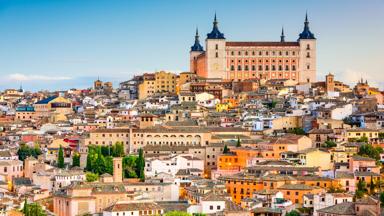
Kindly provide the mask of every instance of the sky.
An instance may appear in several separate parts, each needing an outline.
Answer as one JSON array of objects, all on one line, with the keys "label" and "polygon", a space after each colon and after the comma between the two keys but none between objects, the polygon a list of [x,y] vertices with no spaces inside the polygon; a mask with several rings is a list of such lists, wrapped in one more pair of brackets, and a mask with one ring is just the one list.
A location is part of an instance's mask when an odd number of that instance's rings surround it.
[{"label": "sky", "polygon": [[18,88],[21,84],[25,90],[35,91],[44,89],[60,90],[91,87],[94,80],[99,77],[104,81],[112,81],[115,87],[121,82],[143,73],[163,70],[175,72],[189,71],[189,50],[194,40],[195,30],[198,26],[203,45],[207,33],[211,31],[214,13],[217,13],[220,29],[229,41],[278,41],[283,25],[287,41],[295,41],[302,30],[305,12],[308,11],[311,30],[317,38],[317,63],[318,79],[323,80],[325,74],[331,72],[336,75],[336,79],[353,85],[361,77],[377,87],[384,89],[384,0],[321,0],[288,0],[195,0],[191,1],[173,0],[26,0],[0,0],[0,90],[8,88]]}]

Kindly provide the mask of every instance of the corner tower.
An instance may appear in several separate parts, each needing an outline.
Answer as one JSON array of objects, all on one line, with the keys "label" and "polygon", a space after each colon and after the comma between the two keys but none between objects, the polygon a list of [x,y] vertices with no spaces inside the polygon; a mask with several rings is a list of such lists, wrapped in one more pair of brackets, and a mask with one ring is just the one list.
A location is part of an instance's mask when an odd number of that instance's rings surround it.
[{"label": "corner tower", "polygon": [[306,13],[303,32],[299,34],[299,38],[298,40],[300,47],[300,54],[299,69],[300,67],[299,76],[299,82],[302,83],[309,83],[316,82],[316,73],[317,69],[316,56],[316,39],[314,35],[310,30],[309,25],[308,16]]},{"label": "corner tower", "polygon": [[200,43],[198,29],[196,29],[195,41],[193,46],[191,46],[190,55],[190,72],[192,72],[196,74],[198,71],[197,58],[200,54],[204,53],[204,50]]},{"label": "corner tower", "polygon": [[213,24],[213,28],[211,32],[207,34],[206,43],[206,60],[207,60],[206,64],[207,78],[220,78],[227,79],[226,70],[226,41],[223,33],[220,32],[218,28],[218,23],[217,18],[215,13],[215,15]]}]

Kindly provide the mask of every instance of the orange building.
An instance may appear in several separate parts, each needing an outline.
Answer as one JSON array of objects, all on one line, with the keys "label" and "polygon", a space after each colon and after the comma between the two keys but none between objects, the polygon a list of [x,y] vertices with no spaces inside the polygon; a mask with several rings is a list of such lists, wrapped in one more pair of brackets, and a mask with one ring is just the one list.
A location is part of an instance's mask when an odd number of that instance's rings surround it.
[{"label": "orange building", "polygon": [[261,152],[257,149],[249,148],[237,148],[232,150],[231,151],[231,152],[223,154],[218,157],[218,162],[217,162],[219,171],[220,170],[241,170],[248,165],[248,160],[254,157],[258,156],[259,152]]},{"label": "orange building", "polygon": [[[319,171],[319,167],[311,167],[297,166],[281,161],[267,161],[251,167],[246,168],[244,172],[232,175],[222,176],[217,179],[224,183],[234,202],[239,204],[243,198],[251,198],[254,192],[260,190],[280,190],[284,192],[285,198],[290,200],[294,203],[302,204],[302,195],[306,193],[316,193],[332,187],[335,188],[340,188],[340,183],[338,179],[334,179],[318,176]],[[289,190],[290,184],[295,185],[302,185],[301,188],[294,188],[294,186]],[[296,194],[299,194],[300,198],[297,198]]]},{"label": "orange building", "polygon": [[321,193],[326,191],[322,188],[315,186],[309,186],[305,184],[286,184],[278,188],[278,190],[284,193],[284,198],[291,201],[292,203],[297,204],[303,204],[303,196],[306,194],[316,194]]}]

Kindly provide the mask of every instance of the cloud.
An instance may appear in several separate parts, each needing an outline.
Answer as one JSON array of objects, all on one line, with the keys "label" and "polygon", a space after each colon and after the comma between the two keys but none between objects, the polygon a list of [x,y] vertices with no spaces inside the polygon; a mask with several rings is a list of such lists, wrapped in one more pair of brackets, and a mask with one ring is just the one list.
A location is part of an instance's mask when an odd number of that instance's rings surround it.
[{"label": "cloud", "polygon": [[62,76],[57,76],[35,75],[28,75],[17,73],[13,73],[15,74],[11,74],[8,76],[9,80],[16,81],[53,81],[68,80],[72,79],[72,77]]}]

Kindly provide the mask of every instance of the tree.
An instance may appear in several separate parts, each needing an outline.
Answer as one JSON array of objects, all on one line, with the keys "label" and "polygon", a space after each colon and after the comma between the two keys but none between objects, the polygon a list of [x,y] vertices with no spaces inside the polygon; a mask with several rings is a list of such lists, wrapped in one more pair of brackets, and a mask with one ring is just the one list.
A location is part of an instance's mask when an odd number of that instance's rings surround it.
[{"label": "tree", "polygon": [[111,155],[111,151],[110,146],[102,146],[100,147],[101,151],[101,152],[103,156],[107,156]]},{"label": "tree", "polygon": [[225,145],[223,151],[224,155],[225,154],[230,152],[230,149],[226,146],[228,145]]},{"label": "tree", "polygon": [[357,184],[357,188],[355,192],[355,198],[362,198],[367,192],[366,183],[360,179]]},{"label": "tree", "polygon": [[86,175],[86,181],[89,182],[93,182],[98,180],[99,176],[99,175],[95,173],[87,172]]},{"label": "tree", "polygon": [[180,211],[171,211],[166,213],[165,212],[164,216],[190,216],[192,215],[186,212]]},{"label": "tree", "polygon": [[144,171],[145,165],[145,161],[143,153],[143,151],[140,147],[139,152],[139,156],[137,162],[137,172],[138,176],[142,182],[143,181],[145,180],[145,175]]},{"label": "tree", "polygon": [[73,154],[72,159],[72,166],[75,167],[75,166],[80,167],[80,154],[76,152],[76,153]]},{"label": "tree", "polygon": [[331,185],[327,192],[330,193],[343,193],[346,191],[342,189],[338,187],[339,188],[336,188],[332,185]]},{"label": "tree", "polygon": [[384,139],[384,132],[380,132],[378,135],[379,139]]},{"label": "tree", "polygon": [[63,168],[65,167],[64,160],[64,155],[62,146],[60,144],[58,155],[58,166],[59,168]]},{"label": "tree", "polygon": [[22,212],[25,214],[23,215],[26,215],[28,211],[28,205],[26,197],[24,203],[24,204]]},{"label": "tree", "polygon": [[371,176],[369,188],[370,188],[370,192],[369,190],[370,194],[374,194],[375,192],[375,183],[373,181],[373,177]]},{"label": "tree", "polygon": [[105,172],[110,174],[113,175],[113,158],[112,156],[108,156],[106,157],[105,158]]},{"label": "tree", "polygon": [[324,142],[323,146],[326,148],[332,148],[337,146],[337,144],[335,142],[328,140]]},{"label": "tree", "polygon": [[241,141],[239,136],[238,135],[237,140],[236,147],[241,147]]},{"label": "tree", "polygon": [[287,216],[300,216],[299,212],[298,212],[294,210],[292,211],[290,211],[290,212],[285,215]]},{"label": "tree", "polygon": [[368,143],[368,137],[364,136],[360,137],[360,138],[355,141],[358,142]]},{"label": "tree", "polygon": [[116,142],[112,147],[112,156],[115,157],[123,157],[124,155],[124,145],[120,142]]},{"label": "tree", "polygon": [[92,155],[90,151],[90,148],[87,155],[86,168],[87,171],[91,171],[93,170],[92,163]]},{"label": "tree", "polygon": [[25,216],[46,216],[46,214],[44,210],[42,208],[38,203],[30,203],[29,205],[25,199],[23,210],[22,211]]},{"label": "tree", "polygon": [[40,155],[42,154],[42,152],[38,145],[36,145],[32,148],[25,144],[21,144],[19,150],[18,148],[17,154],[20,160],[24,161],[26,158],[32,156],[36,158]]},{"label": "tree", "polygon": [[137,162],[138,156],[132,155],[128,156],[125,156],[123,159],[123,173],[125,178],[137,178],[138,176],[137,172],[136,174],[137,166]]},{"label": "tree", "polygon": [[363,144],[359,149],[358,155],[372,158],[378,161],[380,160],[380,154],[383,153],[383,149],[382,148],[378,146],[379,147],[373,147],[372,145],[368,144]]},{"label": "tree", "polygon": [[96,159],[95,163],[92,163],[93,172],[94,172],[100,175],[105,173],[106,172],[106,168],[105,159],[101,152],[101,148],[98,148],[97,158]]},{"label": "tree", "polygon": [[382,208],[384,205],[384,192],[381,192],[379,196],[379,197],[381,204]]},{"label": "tree", "polygon": [[288,133],[292,133],[298,135],[305,135],[306,134],[303,128],[292,128],[294,129],[290,129],[289,128]]}]

